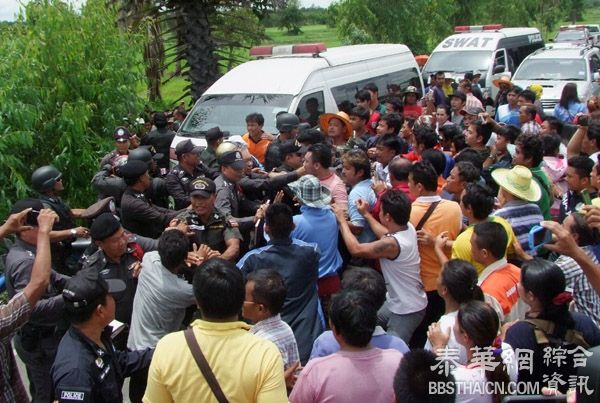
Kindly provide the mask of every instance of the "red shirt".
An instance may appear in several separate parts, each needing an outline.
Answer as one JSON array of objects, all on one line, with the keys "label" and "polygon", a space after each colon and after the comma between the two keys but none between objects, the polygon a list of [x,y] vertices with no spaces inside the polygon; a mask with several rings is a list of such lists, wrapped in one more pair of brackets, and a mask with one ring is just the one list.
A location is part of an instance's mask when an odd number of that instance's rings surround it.
[{"label": "red shirt", "polygon": [[[388,190],[388,188],[377,195],[377,199],[372,209],[371,208],[371,213],[378,222],[379,220],[379,215],[381,208],[381,199]],[[400,190],[406,193],[412,203],[415,199],[410,192],[408,186],[408,182],[401,182],[392,187],[393,190]]]}]

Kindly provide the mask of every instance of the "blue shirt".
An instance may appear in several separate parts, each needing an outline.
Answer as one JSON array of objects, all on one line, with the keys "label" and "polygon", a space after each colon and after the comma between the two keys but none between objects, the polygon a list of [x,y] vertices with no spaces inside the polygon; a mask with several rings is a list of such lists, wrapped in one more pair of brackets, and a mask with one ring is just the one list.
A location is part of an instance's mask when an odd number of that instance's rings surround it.
[{"label": "blue shirt", "polygon": [[[405,354],[409,351],[409,348],[403,340],[395,336],[387,334],[381,327],[377,326],[369,343],[374,347],[382,349],[393,349]],[[332,331],[324,331],[315,341],[311,352],[310,359],[327,356],[340,350],[340,346],[333,334]]]},{"label": "blue shirt", "polygon": [[376,240],[376,236],[371,229],[367,221],[359,212],[356,206],[356,202],[359,198],[365,200],[369,205],[369,211],[373,208],[376,202],[377,198],[371,187],[372,182],[369,178],[356,184],[352,189],[349,195],[348,202],[348,211],[349,221],[354,225],[362,227],[364,229],[357,238],[360,243],[368,243]]},{"label": "blue shirt", "polygon": [[572,123],[574,119],[578,113],[587,113],[588,110],[585,104],[572,101],[568,103],[568,108],[564,108],[559,104],[556,105],[553,112],[554,117],[555,117],[564,123]]},{"label": "blue shirt", "polygon": [[332,275],[338,271],[342,265],[342,258],[338,250],[338,226],[337,221],[333,212],[330,208],[315,208],[304,205],[300,207],[301,214],[293,217],[295,228],[290,237],[309,243],[313,243],[317,244],[320,251],[318,274],[319,279]]},{"label": "blue shirt", "polygon": [[497,109],[495,120],[500,123],[503,123],[507,125],[514,125],[521,128],[521,123],[519,119],[519,108],[517,105],[514,109],[510,109],[509,103],[508,104],[500,105]]}]

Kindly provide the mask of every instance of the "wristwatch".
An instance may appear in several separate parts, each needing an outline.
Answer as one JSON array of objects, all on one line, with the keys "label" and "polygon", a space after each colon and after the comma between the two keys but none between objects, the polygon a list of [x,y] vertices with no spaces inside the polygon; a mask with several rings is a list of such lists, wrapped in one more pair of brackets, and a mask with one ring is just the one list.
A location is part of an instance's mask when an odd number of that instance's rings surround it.
[{"label": "wristwatch", "polygon": [[77,238],[77,233],[76,229],[72,228],[71,230],[70,228],[70,233],[72,238]]}]

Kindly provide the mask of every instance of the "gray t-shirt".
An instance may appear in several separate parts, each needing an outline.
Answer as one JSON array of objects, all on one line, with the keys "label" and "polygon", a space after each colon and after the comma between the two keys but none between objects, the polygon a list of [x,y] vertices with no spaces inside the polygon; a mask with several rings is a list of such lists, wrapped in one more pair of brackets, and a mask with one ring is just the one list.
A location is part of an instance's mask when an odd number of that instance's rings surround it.
[{"label": "gray t-shirt", "polygon": [[156,252],[145,253],[142,263],[142,267],[134,300],[131,325],[127,347],[132,350],[138,350],[150,347],[154,348],[159,340],[168,333],[179,330],[184,317],[186,308],[195,304],[195,300],[192,287],[185,279],[179,277],[165,268],[161,263],[160,255]]}]

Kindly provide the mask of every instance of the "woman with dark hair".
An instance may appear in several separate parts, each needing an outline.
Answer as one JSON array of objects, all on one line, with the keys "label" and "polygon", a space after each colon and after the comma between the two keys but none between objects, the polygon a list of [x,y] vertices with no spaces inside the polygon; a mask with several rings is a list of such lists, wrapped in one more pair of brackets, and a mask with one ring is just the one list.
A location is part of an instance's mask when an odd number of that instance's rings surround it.
[{"label": "woman with dark hair", "polygon": [[[444,301],[445,307],[445,312],[437,323],[443,332],[449,334],[449,339],[447,343],[447,348],[458,349],[459,353],[458,363],[465,365],[467,362],[467,353],[464,347],[455,340],[454,327],[459,308],[461,304],[474,300],[479,300],[483,301],[483,294],[478,284],[478,276],[476,270],[469,262],[458,259],[452,259],[445,263],[437,281],[437,292]],[[432,343],[429,339],[425,346],[425,350],[432,350]]]},{"label": "woman with dark hair", "polygon": [[585,103],[583,103],[579,100],[577,92],[577,85],[574,83],[567,83],[563,88],[559,103],[555,106],[553,116],[565,123],[573,123],[576,116],[580,113],[588,113],[588,109]]},{"label": "woman with dark hair", "polygon": [[[490,394],[486,392],[503,390],[508,391],[508,383],[517,379],[514,370],[514,352],[508,344],[502,344],[497,336],[500,325],[498,316],[493,308],[483,301],[472,300],[461,305],[458,312],[453,332],[456,337],[456,341],[464,347],[467,353],[467,365],[458,365],[451,371],[455,378],[457,395],[456,402],[483,403],[500,403],[503,397],[500,393]],[[438,325],[433,324],[428,334],[436,352],[442,350],[447,346],[447,338]]]},{"label": "woman with dark hair", "polygon": [[[518,376],[519,382],[529,382],[540,387],[547,386],[549,382],[557,378],[552,374],[557,374],[564,383],[554,382],[552,386],[557,387],[563,393],[567,391],[569,377],[576,375],[574,358],[579,354],[580,360],[587,357],[581,352],[600,344],[600,331],[590,318],[580,313],[569,313],[569,304],[572,299],[571,294],[565,291],[565,275],[557,265],[547,260],[537,258],[522,264],[521,270],[521,281],[518,288],[520,297],[530,308],[525,319],[514,323],[506,332],[505,342],[511,345],[514,349],[532,353],[530,365],[520,366]],[[560,356],[560,358],[547,359],[549,352],[552,357]]]}]

